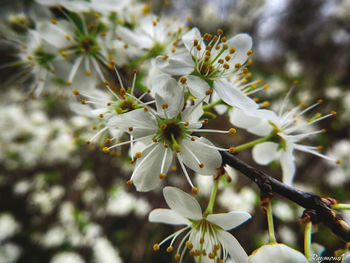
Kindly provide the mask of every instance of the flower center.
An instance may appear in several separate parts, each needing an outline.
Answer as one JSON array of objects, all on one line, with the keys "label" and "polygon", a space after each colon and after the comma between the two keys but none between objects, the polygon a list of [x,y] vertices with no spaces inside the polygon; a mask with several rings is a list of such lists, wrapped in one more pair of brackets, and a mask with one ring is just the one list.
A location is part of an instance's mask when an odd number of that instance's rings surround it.
[{"label": "flower center", "polygon": [[181,137],[182,133],[182,130],[180,126],[176,123],[172,122],[173,123],[168,123],[164,130],[162,131],[163,135],[164,138],[169,141],[172,141],[172,137],[176,138],[174,139],[176,140]]},{"label": "flower center", "polygon": [[79,43],[80,51],[83,53],[90,53],[90,54],[95,52],[98,51],[99,48],[95,40],[92,36],[88,35],[82,35],[79,39]]}]

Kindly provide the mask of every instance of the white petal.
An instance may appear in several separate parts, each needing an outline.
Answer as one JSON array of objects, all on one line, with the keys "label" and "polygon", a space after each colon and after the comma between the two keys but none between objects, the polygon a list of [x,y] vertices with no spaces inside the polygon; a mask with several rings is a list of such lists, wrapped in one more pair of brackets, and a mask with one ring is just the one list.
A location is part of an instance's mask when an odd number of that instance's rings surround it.
[{"label": "white petal", "polygon": [[66,39],[66,35],[70,35],[71,37],[75,34],[74,33],[70,24],[66,21],[62,21],[60,20],[59,24],[55,25],[50,23],[39,23],[37,30],[40,34],[42,38],[53,46],[59,49],[65,48],[73,44],[74,44],[74,40],[68,40]]},{"label": "white petal", "polygon": [[132,175],[132,180],[137,190],[143,192],[152,190],[156,188],[160,183],[159,175],[161,170],[162,160],[165,154],[165,151],[168,151],[166,157],[165,166],[164,171],[166,172],[169,168],[171,164],[173,159],[173,155],[170,149],[166,148],[161,144],[156,144],[148,148],[142,152],[142,157],[136,160],[136,165],[134,171]]},{"label": "white petal", "polygon": [[176,212],[170,209],[156,209],[152,211],[151,211],[148,218],[150,222],[163,223],[173,225],[189,225],[190,223],[187,219],[180,215]]},{"label": "white petal", "polygon": [[263,262],[276,263],[308,263],[307,259],[302,253],[283,244],[269,244],[261,247],[253,252],[249,257],[249,263],[259,263]]},{"label": "white petal", "polygon": [[162,73],[158,74],[152,78],[151,91],[152,96],[155,96],[155,93],[157,93],[163,96],[163,88],[168,80],[172,78],[170,75]]},{"label": "white petal", "polygon": [[[184,105],[184,94],[183,87],[181,87],[172,77],[165,82],[163,87],[155,94],[157,110],[157,113],[163,118],[167,117],[168,118],[174,118],[179,114],[182,109]],[[163,110],[162,105],[164,104],[168,104],[168,108]],[[166,117],[165,115],[164,111],[165,113],[166,111]]]},{"label": "white petal", "polygon": [[[194,171],[203,175],[215,175],[218,169],[222,163],[222,159],[219,151],[205,146],[206,145],[214,145],[210,141],[203,137],[196,137],[192,136],[195,138],[195,142],[189,139],[185,139],[181,142],[180,147],[181,145],[181,150],[180,154],[183,160],[184,164]],[[203,168],[200,168],[198,162],[193,155],[195,155],[201,164],[205,164]]]},{"label": "white petal", "polygon": [[[201,78],[197,76],[195,76],[189,75],[191,76],[187,76],[187,82],[186,82],[190,92],[195,98],[199,100],[203,99],[206,95],[206,91],[210,89],[210,87],[208,83]],[[209,98],[208,96],[206,99],[206,102],[208,102]]]},{"label": "white petal", "polygon": [[[108,122],[108,126],[113,128],[114,127],[118,129],[122,130],[131,134],[136,138],[145,136],[155,134],[158,128],[156,121],[150,113],[146,112],[142,109],[138,109],[129,112],[112,117]],[[129,131],[129,127],[133,127],[132,132]]]},{"label": "white petal", "polygon": [[158,56],[156,59],[156,64],[159,69],[166,73],[177,76],[180,75],[187,75],[193,72],[195,66],[191,56],[189,53],[180,53],[182,54],[175,55],[170,57],[164,60],[164,56]]},{"label": "white petal", "polygon": [[265,142],[254,146],[253,150],[252,151],[253,158],[258,164],[262,165],[266,165],[268,164],[272,161],[278,159],[280,156],[280,151],[278,151],[278,144],[273,142]]},{"label": "white petal", "polygon": [[200,117],[204,114],[204,112],[202,107],[202,103],[187,107],[182,113],[182,120],[185,122],[189,122],[188,129],[198,129],[203,126],[201,122],[199,122]]},{"label": "white petal", "polygon": [[153,44],[153,42],[150,38],[145,35],[139,34],[135,32],[121,26],[120,25],[117,29],[117,33],[122,39],[122,41],[131,45],[138,46],[142,48],[152,48]]},{"label": "white petal", "polygon": [[189,219],[198,220],[202,219],[202,211],[200,206],[196,199],[194,197],[175,187],[165,187],[163,190],[163,194],[166,201],[166,202],[170,208],[180,215],[184,217]]},{"label": "white petal", "polygon": [[[222,230],[218,232],[218,237],[221,243],[228,252],[230,256],[234,261],[236,263],[247,263],[248,261],[248,256],[245,251],[233,235],[225,231]],[[268,262],[270,261],[265,261]]]},{"label": "white petal", "polygon": [[252,217],[249,213],[245,212],[231,211],[233,212],[217,214],[212,214],[207,216],[207,220],[219,226],[225,230],[229,230],[234,228],[240,225]]},{"label": "white petal", "polygon": [[227,40],[227,45],[231,48],[235,48],[235,52],[231,57],[230,64],[234,65],[237,63],[239,63],[243,65],[246,61],[248,57],[247,53],[249,51],[248,50],[252,49],[252,38],[247,34],[239,34]]},{"label": "white petal", "polygon": [[[187,50],[190,52],[194,44],[194,40],[197,39],[201,45],[201,41],[202,39],[200,31],[195,27],[193,28],[185,34],[183,35],[182,40]],[[204,49],[205,51],[205,46]]]},{"label": "white petal", "polygon": [[288,185],[292,185],[293,180],[295,173],[296,168],[295,165],[295,159],[293,153],[294,148],[293,147],[293,143],[287,141],[286,144],[286,151],[282,150],[280,151],[282,151],[280,160],[283,173],[283,182]]},{"label": "white petal", "polygon": [[250,98],[241,91],[237,89],[234,85],[227,80],[225,79],[218,79],[214,81],[214,88],[215,90],[218,94],[221,99],[228,104],[235,107],[246,110],[250,110],[258,108],[258,105]]}]

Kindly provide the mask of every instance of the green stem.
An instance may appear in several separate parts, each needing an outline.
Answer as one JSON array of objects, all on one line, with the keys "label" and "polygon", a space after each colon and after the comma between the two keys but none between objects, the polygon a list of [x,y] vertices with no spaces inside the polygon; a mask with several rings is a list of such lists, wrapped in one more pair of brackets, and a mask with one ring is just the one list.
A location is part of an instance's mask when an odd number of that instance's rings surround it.
[{"label": "green stem", "polygon": [[346,204],[338,203],[340,204],[332,205],[332,209],[343,210],[350,210],[350,204]]},{"label": "green stem", "polygon": [[252,147],[258,144],[269,141],[273,138],[274,134],[270,134],[265,137],[255,140],[249,142],[235,147],[235,150],[238,151],[244,150]]},{"label": "green stem", "polygon": [[313,262],[311,260],[312,249],[311,251],[311,243],[312,225],[312,221],[308,222],[305,228],[304,245],[304,251],[305,255],[309,262]]},{"label": "green stem", "polygon": [[218,179],[214,181],[214,185],[212,190],[209,202],[207,207],[204,213],[204,214],[209,215],[207,214],[212,214],[217,192],[218,189],[219,179]]},{"label": "green stem", "polygon": [[205,111],[214,107],[218,105],[223,103],[223,102],[220,98],[219,100],[210,104],[206,105],[202,107],[204,111]]},{"label": "green stem", "polygon": [[269,201],[267,208],[267,219],[268,223],[269,239],[269,243],[274,244],[272,243],[277,243],[276,240],[274,229],[273,217],[272,212],[271,201]]}]

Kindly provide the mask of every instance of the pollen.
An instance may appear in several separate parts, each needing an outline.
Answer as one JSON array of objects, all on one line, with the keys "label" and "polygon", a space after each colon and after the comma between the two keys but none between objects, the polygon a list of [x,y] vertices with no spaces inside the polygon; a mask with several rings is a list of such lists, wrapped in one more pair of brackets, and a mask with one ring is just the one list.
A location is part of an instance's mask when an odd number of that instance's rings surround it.
[{"label": "pollen", "polygon": [[236,51],[235,48],[230,48],[229,51],[230,54],[236,53],[234,52]]},{"label": "pollen", "polygon": [[252,54],[254,52],[252,50],[248,50],[247,53],[248,56]]},{"label": "pollen", "polygon": [[[191,242],[187,241],[186,242],[185,244],[188,249],[191,250],[193,249],[193,244]],[[193,189],[193,188],[192,187],[192,189]]]},{"label": "pollen", "polygon": [[176,172],[178,169],[174,164],[171,169],[173,172]]},{"label": "pollen", "polygon": [[104,81],[104,85],[109,86],[110,85],[108,81]]},{"label": "pollen", "polygon": [[87,139],[86,144],[88,144],[89,146],[90,142],[89,139],[88,141]]},{"label": "pollen", "polygon": [[126,92],[125,88],[121,88],[119,92],[120,94],[120,95],[124,96],[126,93]]},{"label": "pollen", "polygon": [[32,56],[27,56],[27,59],[30,60],[32,59]]},{"label": "pollen", "polygon": [[[198,188],[196,187],[192,187],[192,192],[194,195],[198,194]],[[192,247],[191,249],[189,247],[190,250],[194,247],[193,246],[191,243]]]},{"label": "pollen", "polygon": [[178,253],[174,255],[174,259],[178,261],[180,259],[181,255]]},{"label": "pollen", "polygon": [[106,105],[109,106],[111,105],[111,102],[107,102]]},{"label": "pollen", "polygon": [[96,124],[95,126],[94,124],[92,127],[93,130],[96,130],[97,128]]},{"label": "pollen", "polygon": [[168,59],[170,57],[168,56],[164,56],[163,59],[164,61]]},{"label": "pollen", "polygon": [[195,141],[195,138],[193,137],[191,137],[191,141]]},{"label": "pollen", "polygon": [[153,246],[153,250],[156,251],[158,251],[160,247],[159,246],[158,244],[154,244]]},{"label": "pollen", "polygon": [[204,164],[202,163],[200,163],[199,166],[200,168],[204,168]]},{"label": "pollen", "polygon": [[136,152],[135,157],[137,158],[141,158],[142,157],[142,153],[140,152]]},{"label": "pollen", "polygon": [[318,103],[320,104],[324,102],[323,101],[322,99],[318,99],[317,102]]},{"label": "pollen", "polygon": [[68,41],[69,40],[71,39],[70,35],[66,35],[65,37]]},{"label": "pollen", "polygon": [[264,101],[261,106],[263,107],[267,107],[271,104],[267,101]]},{"label": "pollen", "polygon": [[228,130],[229,134],[233,135],[236,134],[237,130],[235,128],[231,128]]},{"label": "pollen", "polygon": [[102,118],[105,116],[101,113],[100,115],[99,113],[99,117]]},{"label": "pollen", "polygon": [[53,24],[57,24],[57,20],[53,19],[51,19],[51,23]]},{"label": "pollen", "polygon": [[341,164],[341,160],[337,160],[336,163],[337,164]]},{"label": "pollen", "polygon": [[86,71],[86,75],[89,76],[91,76],[91,71]]},{"label": "pollen", "polygon": [[180,80],[181,83],[184,84],[187,82],[187,78],[186,77],[182,77]]},{"label": "pollen", "polygon": [[133,127],[131,126],[127,128],[129,129],[128,130],[131,132],[133,131]]},{"label": "pollen", "polygon": [[61,56],[65,57],[69,54],[65,51],[62,51],[60,52]]},{"label": "pollen", "polygon": [[230,65],[226,63],[223,65],[224,68],[228,70],[230,67]]},{"label": "pollen", "polygon": [[333,115],[336,115],[338,113],[335,111],[331,111],[332,116]]},{"label": "pollen", "polygon": [[236,63],[235,65],[235,69],[236,67],[237,69],[241,67],[241,64],[240,63]]},{"label": "pollen", "polygon": [[224,59],[219,59],[218,62],[219,64],[223,64],[224,63]]},{"label": "pollen", "polygon": [[103,152],[108,153],[110,152],[108,151],[110,151],[108,147],[103,147],[102,151],[103,149]]},{"label": "pollen", "polygon": [[144,112],[147,112],[148,111],[147,107],[142,108],[144,109]]},{"label": "pollen", "polygon": [[153,142],[157,143],[159,141],[155,138],[153,138]]},{"label": "pollen", "polygon": [[205,94],[208,95],[212,94],[214,92],[210,89],[208,89]]},{"label": "pollen", "polygon": [[111,139],[107,138],[106,137],[105,141],[108,145],[109,144],[111,143]]},{"label": "pollen", "polygon": [[159,127],[163,130],[165,130],[167,128],[167,124],[163,124]]},{"label": "pollen", "polygon": [[171,246],[170,246],[165,250],[170,253],[171,252],[172,252],[174,248]]},{"label": "pollen", "polygon": [[231,153],[235,153],[236,152],[235,147],[231,146],[229,149],[230,154]]},{"label": "pollen", "polygon": [[159,179],[163,180],[164,179],[166,175],[164,173],[160,173],[159,175]]},{"label": "pollen", "polygon": [[80,94],[78,90],[74,90],[73,93],[75,95],[79,95]]},{"label": "pollen", "polygon": [[86,100],[84,99],[82,99],[81,102],[82,104],[86,104]]},{"label": "pollen", "polygon": [[221,42],[225,43],[226,41],[227,43],[227,38],[226,37],[222,37]]},{"label": "pollen", "polygon": [[198,40],[196,39],[194,39],[194,46],[197,46],[198,44]]},{"label": "pollen", "polygon": [[268,84],[264,84],[263,87],[265,90],[269,88],[269,85]]},{"label": "pollen", "polygon": [[218,29],[217,31],[217,35],[220,35],[218,36],[223,35],[223,30],[222,29]]},{"label": "pollen", "polygon": [[129,180],[125,183],[130,186],[132,185],[132,180]]},{"label": "pollen", "polygon": [[328,130],[325,129],[321,129],[321,132],[324,133]]},{"label": "pollen", "polygon": [[206,124],[210,121],[206,118],[201,121],[205,124]]},{"label": "pollen", "polygon": [[128,44],[124,44],[124,48],[127,49],[128,48]]},{"label": "pollen", "polygon": [[167,109],[169,105],[167,103],[163,103],[165,104],[162,104],[162,109]]},{"label": "pollen", "polygon": [[133,160],[131,160],[130,163],[133,164],[136,162]]}]

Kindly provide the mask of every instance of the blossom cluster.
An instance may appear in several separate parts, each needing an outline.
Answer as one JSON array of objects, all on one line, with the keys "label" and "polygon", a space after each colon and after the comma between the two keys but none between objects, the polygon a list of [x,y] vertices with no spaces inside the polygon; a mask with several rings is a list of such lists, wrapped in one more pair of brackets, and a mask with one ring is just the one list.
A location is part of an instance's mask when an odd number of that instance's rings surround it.
[{"label": "blossom cluster", "polygon": [[[306,117],[322,100],[307,107],[302,103],[294,107],[289,107],[290,90],[277,113],[267,108],[270,102],[260,100],[255,96],[269,87],[260,79],[252,80],[249,67],[252,63],[253,41],[249,34],[241,33],[228,38],[220,28],[213,34],[202,34],[198,28],[189,28],[184,19],[157,16],[151,13],[149,5],[123,0],[116,5],[113,1],[78,1],[36,0],[36,8],[41,12],[14,16],[10,19],[14,29],[1,29],[4,43],[14,45],[18,52],[15,61],[7,63],[5,67],[18,69],[11,79],[25,87],[38,99],[45,93],[59,94],[67,99],[71,110],[91,122],[95,134],[85,140],[88,145],[98,145],[104,153],[111,154],[127,150],[133,169],[127,184],[134,185],[137,191],[144,192],[154,190],[167,183],[167,176],[179,166],[194,195],[200,191],[191,178],[193,172],[205,176],[209,176],[215,181],[208,208],[203,212],[194,196],[174,187],[168,186],[163,189],[164,197],[170,209],[155,209],[149,215],[149,221],[186,226],[153,246],[156,251],[161,245],[170,241],[167,251],[172,253],[175,240],[183,235],[174,257],[181,262],[186,250],[200,262],[224,262],[229,256],[233,262],[248,262],[248,256],[236,239],[228,231],[248,220],[251,216],[245,212],[213,213],[213,203],[220,178],[223,174],[221,151],[235,154],[252,147],[252,157],[259,165],[267,165],[276,159],[281,165],[284,183],[292,185],[296,169],[294,151],[298,150],[324,158],[332,162],[339,162],[321,153],[322,147],[303,144],[305,139],[326,131],[315,127],[316,123],[335,115],[334,111],[324,115],[318,112]],[[209,133],[235,135],[237,127],[261,138],[241,145],[218,145],[200,134]],[[204,127],[218,115],[227,115],[233,127],[226,130],[212,129]],[[12,121],[29,130],[34,128],[19,120],[9,119],[0,116],[0,125],[5,126]],[[40,131],[40,125],[44,125],[46,116],[37,116],[36,132]],[[37,134],[28,132],[24,138],[35,142]],[[303,255],[296,254],[301,262],[307,262]],[[258,252],[252,255],[251,263],[258,256]],[[60,150],[73,151],[74,147]],[[72,139],[62,136],[61,140]],[[40,134],[41,138],[50,134]]]}]

